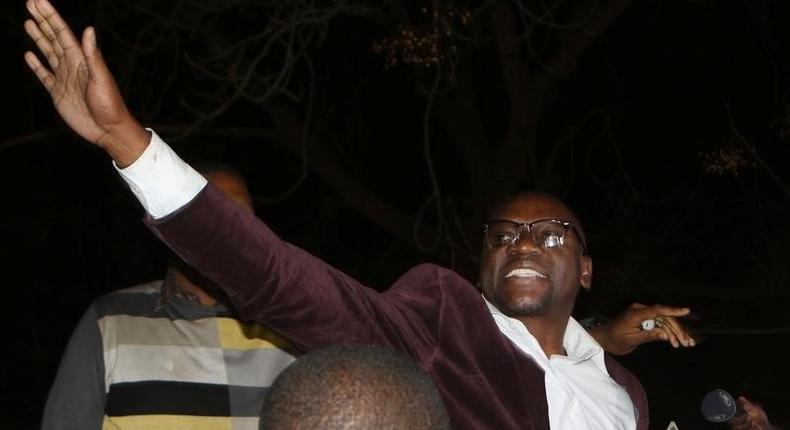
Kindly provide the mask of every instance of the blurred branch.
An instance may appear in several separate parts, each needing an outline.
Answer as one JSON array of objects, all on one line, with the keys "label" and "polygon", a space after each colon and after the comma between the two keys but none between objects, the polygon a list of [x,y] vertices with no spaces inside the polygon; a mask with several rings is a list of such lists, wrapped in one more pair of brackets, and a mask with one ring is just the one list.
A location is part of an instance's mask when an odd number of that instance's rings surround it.
[{"label": "blurred branch", "polygon": [[64,127],[59,127],[51,129],[42,130],[12,137],[2,141],[0,141],[0,150],[7,149],[22,145],[34,143],[50,138],[54,136],[66,133],[70,133],[70,130]]},{"label": "blurred branch", "polygon": [[[278,141],[293,152],[301,153],[303,139],[307,139],[308,151],[310,155],[307,160],[310,167],[319,177],[338,193],[338,195],[352,207],[366,215],[373,224],[377,225],[407,243],[413,243],[413,220],[397,210],[360,182],[351,176],[331,151],[316,142],[314,137],[304,135],[307,131],[302,123],[291,109],[282,104],[268,106],[267,110],[277,124],[278,132]],[[432,241],[438,236],[437,232],[422,226],[417,234],[421,239]]]},{"label": "blurred branch", "polygon": [[726,109],[732,132],[741,143],[746,147],[749,152],[763,169],[767,172],[770,177],[788,198],[790,196],[790,191],[767,163],[758,153],[755,147],[745,139],[736,126],[731,112],[729,104],[726,104]]}]

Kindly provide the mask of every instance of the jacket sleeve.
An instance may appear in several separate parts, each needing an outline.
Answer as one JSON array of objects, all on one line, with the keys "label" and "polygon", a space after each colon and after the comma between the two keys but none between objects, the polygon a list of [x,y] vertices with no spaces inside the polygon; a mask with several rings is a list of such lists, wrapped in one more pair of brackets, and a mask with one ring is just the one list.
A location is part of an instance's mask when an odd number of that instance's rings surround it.
[{"label": "jacket sleeve", "polygon": [[100,430],[102,426],[106,397],[104,364],[102,342],[94,308],[90,307],[84,314],[73,332],[64,353],[47,399],[43,414],[41,429],[46,430]]},{"label": "jacket sleeve", "polygon": [[337,343],[355,343],[378,344],[401,350],[413,350],[428,347],[431,325],[438,315],[422,315],[409,300],[408,287],[423,288],[432,295],[430,284],[435,277],[427,270],[418,271],[418,276],[404,276],[399,283],[408,288],[398,288],[396,292],[378,293],[305,251],[282,240],[248,210],[237,205],[209,183],[190,203],[171,215],[158,220],[147,218],[146,223],[178,256],[225,290],[242,319],[260,322],[288,337],[303,351]]}]

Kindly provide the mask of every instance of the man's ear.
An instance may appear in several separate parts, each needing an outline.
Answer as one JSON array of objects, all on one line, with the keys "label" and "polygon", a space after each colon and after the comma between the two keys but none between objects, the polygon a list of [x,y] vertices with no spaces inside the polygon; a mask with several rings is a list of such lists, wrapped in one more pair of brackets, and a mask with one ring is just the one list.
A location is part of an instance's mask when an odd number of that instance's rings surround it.
[{"label": "man's ear", "polygon": [[592,272],[593,266],[591,257],[588,255],[581,255],[581,266],[580,283],[583,288],[588,291],[591,289],[592,276]]}]

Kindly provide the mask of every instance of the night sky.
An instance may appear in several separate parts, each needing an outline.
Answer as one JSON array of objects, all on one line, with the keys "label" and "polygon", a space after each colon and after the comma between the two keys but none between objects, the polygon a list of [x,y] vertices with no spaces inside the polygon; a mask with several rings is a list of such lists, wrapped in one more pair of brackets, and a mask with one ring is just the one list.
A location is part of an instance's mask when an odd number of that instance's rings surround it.
[{"label": "night sky", "polygon": [[[259,215],[284,237],[380,290],[415,263],[433,260],[474,278],[482,208],[500,189],[539,188],[561,196],[582,216],[596,267],[592,293],[581,296],[577,316],[597,313],[612,316],[634,301],[690,306],[695,313],[688,323],[702,342],[691,350],[674,350],[666,344],[648,344],[620,360],[642,380],[651,402],[651,428],[662,429],[673,419],[681,429],[717,429],[700,418],[699,401],[708,390],[719,387],[763,403],[773,421],[790,426],[790,373],[782,351],[790,336],[790,79],[790,4],[782,1],[632,0],[554,79],[546,91],[536,85],[519,94],[543,97],[532,110],[515,103],[493,37],[502,28],[490,23],[495,2],[455,2],[441,5],[448,32],[438,41],[439,63],[414,64],[428,54],[394,50],[395,64],[388,64],[387,47],[407,28],[419,34],[432,27],[420,1],[405,2],[362,11],[336,11],[294,32],[305,50],[292,57],[276,43],[248,81],[243,97],[234,88],[264,44],[253,43],[235,52],[239,42],[268,28],[265,7],[242,1],[96,0],[82,4],[54,3],[75,28],[96,24],[101,46],[132,111],[190,161],[212,160],[232,165],[247,177]],[[2,4],[4,125],[0,145],[4,206],[0,228],[8,308],[6,354],[0,375],[7,385],[0,400],[2,428],[37,428],[42,405],[70,331],[90,302],[103,293],[161,277],[167,259],[163,249],[141,223],[142,210],[115,173],[109,158],[68,131],[21,57],[30,45],[22,28],[26,13],[22,0]],[[517,22],[525,36],[518,54],[544,77],[552,53],[566,45],[608,2],[593,2],[580,10],[562,3],[550,14],[529,4]],[[538,118],[523,139],[532,149],[497,162],[489,155],[509,141],[514,119]],[[476,179],[513,165],[523,174],[503,188]],[[467,139],[484,150],[476,165],[460,143]],[[272,78],[292,59],[291,67],[273,92]],[[373,201],[386,203],[385,210],[373,211]]]}]

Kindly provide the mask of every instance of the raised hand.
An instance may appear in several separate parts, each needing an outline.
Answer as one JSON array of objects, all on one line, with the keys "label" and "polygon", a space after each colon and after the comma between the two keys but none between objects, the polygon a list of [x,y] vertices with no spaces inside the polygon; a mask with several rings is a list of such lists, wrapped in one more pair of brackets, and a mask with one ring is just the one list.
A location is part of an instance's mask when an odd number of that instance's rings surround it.
[{"label": "raised hand", "polygon": [[[610,322],[590,330],[591,335],[598,341],[607,352],[617,355],[623,355],[631,352],[638,346],[645,343],[655,341],[669,341],[674,348],[682,346],[691,347],[697,344],[680,322],[678,318],[689,314],[690,310],[686,308],[679,308],[660,305],[646,306],[635,302]],[[649,330],[644,330],[641,324],[646,320],[655,320],[655,327]]]},{"label": "raised hand", "polygon": [[49,93],[58,113],[73,130],[86,140],[106,150],[121,168],[130,164],[139,157],[149,141],[149,135],[127,110],[114,79],[102,57],[97,45],[95,31],[91,26],[85,29],[81,43],[48,0],[28,0],[26,6],[32,18],[25,21],[25,30],[33,40],[50,67],[45,67],[33,52],[25,52],[25,61]]}]

